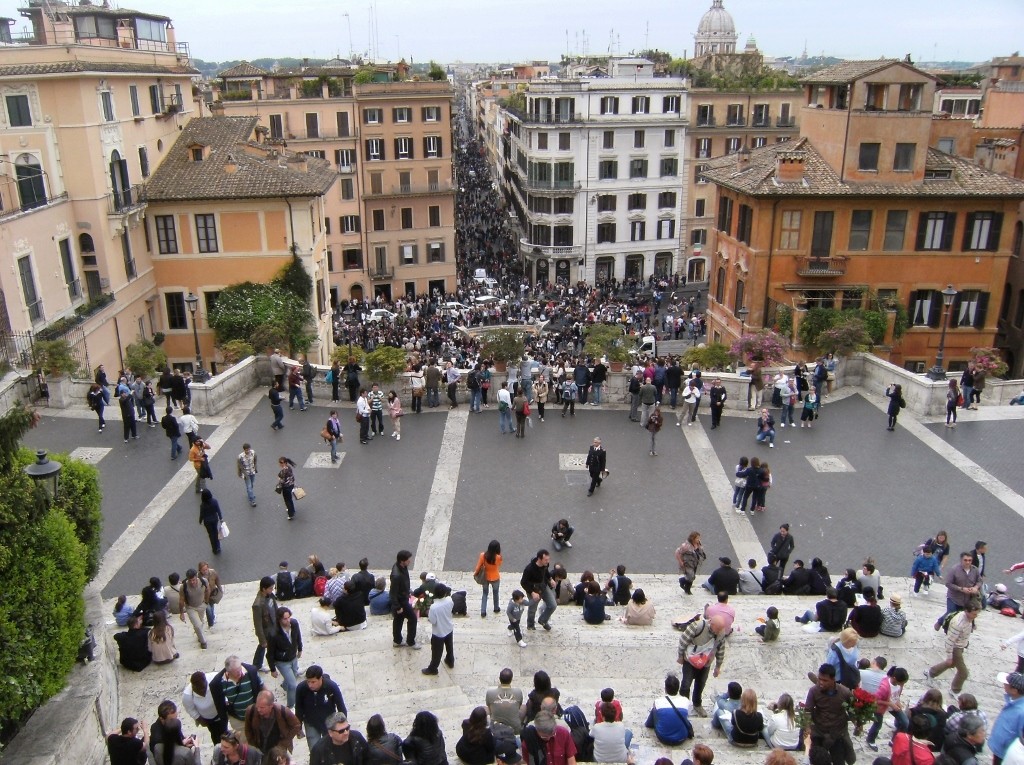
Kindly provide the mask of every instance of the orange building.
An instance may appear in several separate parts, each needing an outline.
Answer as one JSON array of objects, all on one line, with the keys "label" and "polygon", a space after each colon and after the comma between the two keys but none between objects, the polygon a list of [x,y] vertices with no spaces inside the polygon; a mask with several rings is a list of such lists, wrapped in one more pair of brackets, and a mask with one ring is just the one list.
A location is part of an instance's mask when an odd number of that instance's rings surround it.
[{"label": "orange building", "polygon": [[339,178],[329,162],[302,154],[284,152],[269,142],[256,117],[210,117],[193,119],[184,129],[148,183],[147,226],[159,298],[157,306],[167,333],[164,346],[170,361],[186,365],[195,357],[192,320],[185,306],[188,293],[202,297],[196,319],[203,359],[215,359],[214,335],[206,320],[222,288],[244,281],[269,282],[296,255],[314,282],[310,309],[317,321],[317,339],[307,351],[314,363],[329,363],[332,335],[324,225],[324,199]]},{"label": "orange building", "polygon": [[928,148],[935,78],[898,60],[848,61],[805,77],[799,140],[710,161],[704,176],[718,187],[709,306],[709,338],[729,344],[744,329],[776,325],[779,305],[793,310],[794,339],[805,311],[812,307],[861,308],[870,297],[906,307],[910,326],[900,342],[877,352],[910,369],[922,371],[934,362],[944,315],[940,291],[952,283],[959,293],[949,312],[946,357],[953,369],[963,364],[971,347],[993,344],[1010,254],[1017,206],[1024,197],[1024,183],[986,170],[969,161]]}]

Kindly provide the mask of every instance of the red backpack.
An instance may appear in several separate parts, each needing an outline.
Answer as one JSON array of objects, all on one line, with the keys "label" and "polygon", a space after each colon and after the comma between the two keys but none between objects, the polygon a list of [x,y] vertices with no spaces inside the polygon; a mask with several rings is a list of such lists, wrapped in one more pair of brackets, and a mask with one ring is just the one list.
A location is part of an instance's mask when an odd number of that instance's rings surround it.
[{"label": "red backpack", "polygon": [[328,578],[322,575],[315,578],[313,585],[313,594],[318,597],[320,597],[324,595]]}]

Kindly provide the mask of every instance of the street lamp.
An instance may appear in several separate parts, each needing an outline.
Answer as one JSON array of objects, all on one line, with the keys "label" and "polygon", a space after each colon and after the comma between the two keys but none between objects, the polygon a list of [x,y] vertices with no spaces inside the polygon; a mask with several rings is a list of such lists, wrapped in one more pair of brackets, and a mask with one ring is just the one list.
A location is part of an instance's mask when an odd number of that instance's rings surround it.
[{"label": "street lamp", "polygon": [[195,347],[196,365],[196,369],[193,375],[194,380],[201,383],[206,382],[210,376],[203,368],[201,352],[197,329],[196,316],[199,300],[198,296],[190,291],[185,298],[186,304],[191,314]]},{"label": "street lamp", "polygon": [[927,372],[927,376],[934,381],[944,381],[946,378],[946,372],[943,365],[944,346],[946,331],[948,324],[949,310],[958,292],[950,283],[947,288],[941,291],[942,299],[944,308],[943,312],[942,327],[936,359],[936,364]]},{"label": "street lamp", "polygon": [[736,311],[736,315],[740,318],[741,322],[741,338],[745,333],[745,320],[749,314],[749,309],[745,306],[743,306]]},{"label": "street lamp", "polygon": [[24,472],[45,490],[51,503],[56,496],[59,486],[59,475],[62,469],[62,464],[56,460],[49,460],[47,450],[39,449],[36,453],[36,462],[25,467]]}]

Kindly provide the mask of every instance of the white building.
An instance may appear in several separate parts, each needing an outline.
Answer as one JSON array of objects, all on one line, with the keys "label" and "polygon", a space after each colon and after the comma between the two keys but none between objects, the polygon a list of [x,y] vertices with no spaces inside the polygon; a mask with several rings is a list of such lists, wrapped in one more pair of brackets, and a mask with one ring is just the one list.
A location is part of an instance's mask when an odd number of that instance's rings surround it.
[{"label": "white building", "polygon": [[504,194],[521,223],[520,252],[531,280],[601,281],[613,278],[647,279],[652,274],[673,274],[683,267],[681,217],[686,208],[685,185],[681,182],[687,121],[687,95],[682,78],[654,78],[652,62],[629,58],[609,61],[609,77],[531,81],[525,94],[525,111],[507,106],[501,113]]}]

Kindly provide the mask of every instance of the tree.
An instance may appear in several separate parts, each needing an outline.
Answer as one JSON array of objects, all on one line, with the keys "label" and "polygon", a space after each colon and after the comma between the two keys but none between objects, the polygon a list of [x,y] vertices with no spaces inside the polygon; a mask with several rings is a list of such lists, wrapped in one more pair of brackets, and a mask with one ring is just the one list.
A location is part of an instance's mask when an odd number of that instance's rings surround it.
[{"label": "tree", "polygon": [[585,329],[585,352],[589,355],[600,357],[605,355],[610,362],[625,362],[629,357],[629,350],[622,330],[619,326],[604,324],[594,324]]},{"label": "tree", "polygon": [[162,372],[167,364],[167,354],[152,341],[144,339],[130,345],[125,349],[125,360],[128,367],[139,375],[151,376],[155,373]]},{"label": "tree", "polygon": [[862,318],[853,315],[843,317],[830,328],[819,333],[815,342],[816,347],[821,350],[828,349],[835,354],[841,356],[846,356],[855,351],[865,350],[871,345],[872,339]]},{"label": "tree", "polygon": [[48,376],[55,377],[61,377],[71,374],[78,370],[78,362],[67,340],[62,338],[51,340],[38,340],[33,347],[35,366]]},{"label": "tree", "polygon": [[488,358],[500,363],[506,363],[513,360],[518,361],[524,353],[524,344],[521,332],[510,329],[489,331],[484,335],[480,353],[482,358]]},{"label": "tree", "polygon": [[225,363],[233,365],[255,354],[254,346],[249,342],[240,339],[228,341],[222,345],[218,346]]},{"label": "tree", "polygon": [[375,76],[373,68],[369,66],[365,66],[360,68],[353,78],[355,84],[368,84],[374,81]]},{"label": "tree", "polygon": [[733,343],[729,351],[730,356],[745,361],[758,361],[766,365],[773,365],[785,361],[786,342],[776,333],[767,329],[763,329],[757,332],[745,334]]},{"label": "tree", "polygon": [[428,76],[431,81],[441,81],[447,79],[447,75],[444,69],[440,65],[433,61],[431,61],[429,65]]},{"label": "tree", "polygon": [[371,381],[385,383],[393,381],[406,367],[406,352],[402,349],[389,346],[380,346],[365,356],[365,368],[367,376]]},{"label": "tree", "polygon": [[245,282],[225,288],[221,291],[214,308],[209,315],[209,322],[215,331],[218,346],[233,340],[246,340],[255,348],[272,347],[275,343],[267,343],[267,333],[272,327],[274,336],[286,340],[275,344],[288,346],[290,354],[305,350],[312,339],[308,329],[316,323],[306,300],[277,283],[265,284]]},{"label": "tree", "polygon": [[1009,369],[1008,365],[1004,360],[1001,353],[998,349],[990,347],[975,347],[970,349],[971,357],[975,364],[976,368],[983,370],[988,374],[997,377],[1001,377],[1005,375]]},{"label": "tree", "polygon": [[730,365],[730,348],[723,343],[712,343],[705,346],[692,347],[683,354],[680,365],[685,369],[697,368],[703,371],[708,370],[721,371]]}]

